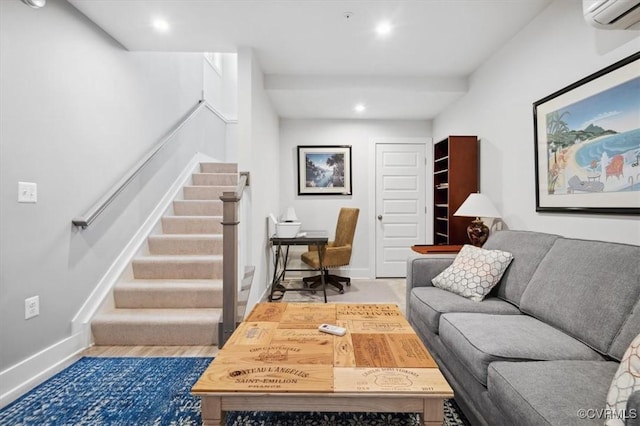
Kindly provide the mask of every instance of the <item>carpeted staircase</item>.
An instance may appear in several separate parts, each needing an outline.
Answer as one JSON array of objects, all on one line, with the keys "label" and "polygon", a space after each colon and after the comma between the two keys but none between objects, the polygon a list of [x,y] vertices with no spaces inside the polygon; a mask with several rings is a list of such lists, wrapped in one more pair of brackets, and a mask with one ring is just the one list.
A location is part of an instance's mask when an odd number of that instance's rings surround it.
[{"label": "carpeted staircase", "polygon": [[224,191],[234,191],[238,178],[237,165],[222,163],[200,163],[200,173],[192,174],[192,183],[183,187],[183,197],[174,201],[169,213],[162,218],[158,228],[162,232],[148,236],[147,250],[132,260],[130,273],[119,281],[114,288],[114,307],[96,315],[91,324],[95,345],[216,345],[222,302],[222,202],[219,198]]}]

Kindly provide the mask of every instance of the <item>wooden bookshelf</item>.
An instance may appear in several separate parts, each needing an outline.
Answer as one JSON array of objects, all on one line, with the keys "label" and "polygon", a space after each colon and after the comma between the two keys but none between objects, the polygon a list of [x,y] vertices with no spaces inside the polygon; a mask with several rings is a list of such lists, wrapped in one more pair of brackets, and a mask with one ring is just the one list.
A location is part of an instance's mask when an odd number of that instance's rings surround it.
[{"label": "wooden bookshelf", "polygon": [[476,136],[450,136],[434,144],[433,184],[434,188],[434,245],[458,245],[468,243],[466,229],[470,222],[470,218],[452,216],[455,212],[471,193],[478,192],[479,188],[479,143]]}]

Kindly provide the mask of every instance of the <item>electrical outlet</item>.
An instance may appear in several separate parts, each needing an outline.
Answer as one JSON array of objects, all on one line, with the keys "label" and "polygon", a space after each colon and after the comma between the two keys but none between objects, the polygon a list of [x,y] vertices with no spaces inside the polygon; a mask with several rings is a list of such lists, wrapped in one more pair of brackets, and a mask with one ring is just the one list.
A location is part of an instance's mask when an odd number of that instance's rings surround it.
[{"label": "electrical outlet", "polygon": [[37,184],[30,182],[18,182],[18,202],[23,203],[37,203]]},{"label": "electrical outlet", "polygon": [[25,301],[25,319],[29,319],[39,315],[39,296],[32,296],[34,297],[26,298]]}]

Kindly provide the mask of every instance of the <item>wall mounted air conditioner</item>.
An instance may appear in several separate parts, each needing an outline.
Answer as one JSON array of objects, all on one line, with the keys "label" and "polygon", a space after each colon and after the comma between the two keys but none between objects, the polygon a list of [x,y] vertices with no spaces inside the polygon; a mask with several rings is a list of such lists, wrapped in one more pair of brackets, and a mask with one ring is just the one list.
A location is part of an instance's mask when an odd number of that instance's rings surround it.
[{"label": "wall mounted air conditioner", "polygon": [[585,19],[589,24],[597,28],[603,29],[632,30],[640,30],[640,0],[583,0],[583,11]]}]

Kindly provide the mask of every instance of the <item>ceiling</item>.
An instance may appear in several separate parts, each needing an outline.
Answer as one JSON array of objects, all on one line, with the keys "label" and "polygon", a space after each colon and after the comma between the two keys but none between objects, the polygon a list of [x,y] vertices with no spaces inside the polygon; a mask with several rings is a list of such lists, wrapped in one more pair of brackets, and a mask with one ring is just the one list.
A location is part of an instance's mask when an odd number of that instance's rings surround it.
[{"label": "ceiling", "polygon": [[[67,0],[130,51],[236,52],[239,47],[251,47],[265,75],[265,86],[278,115],[289,118],[432,119],[467,91],[467,77],[538,14],[552,0],[352,0],[346,1],[329,0]],[[379,36],[374,28],[382,20],[388,21],[393,29],[387,36]],[[170,26],[167,32],[159,32],[151,25],[155,18],[164,18]],[[367,105],[364,112],[358,113],[352,108],[359,102]]]}]

